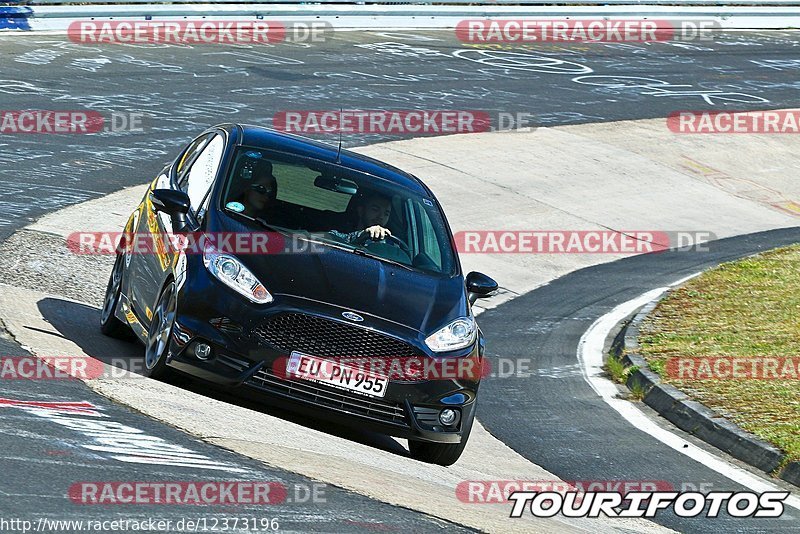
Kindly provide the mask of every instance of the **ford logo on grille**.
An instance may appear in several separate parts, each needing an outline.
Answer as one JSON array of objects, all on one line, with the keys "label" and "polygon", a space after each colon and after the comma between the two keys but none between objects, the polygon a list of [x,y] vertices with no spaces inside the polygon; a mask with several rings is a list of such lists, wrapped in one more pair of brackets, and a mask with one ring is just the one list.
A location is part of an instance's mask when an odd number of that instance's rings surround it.
[{"label": "ford logo on grille", "polygon": [[364,320],[363,317],[355,313],[351,312],[344,312],[343,311],[342,316],[349,320],[357,322],[361,322]]}]

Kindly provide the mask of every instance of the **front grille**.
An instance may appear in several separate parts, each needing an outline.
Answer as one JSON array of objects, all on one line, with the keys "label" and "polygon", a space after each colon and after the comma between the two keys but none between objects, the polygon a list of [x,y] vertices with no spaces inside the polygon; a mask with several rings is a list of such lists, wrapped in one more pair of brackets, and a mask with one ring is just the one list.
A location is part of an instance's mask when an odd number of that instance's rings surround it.
[{"label": "front grille", "polygon": [[409,344],[382,334],[351,325],[315,316],[297,313],[287,313],[273,316],[254,329],[253,333],[260,342],[270,345],[287,354],[297,351],[320,357],[359,358],[401,358],[417,356],[419,352]]},{"label": "front grille", "polygon": [[329,408],[344,413],[360,416],[375,421],[404,427],[408,427],[405,412],[402,405],[339,390],[302,379],[292,379],[288,380],[277,377],[269,366],[264,366],[247,381],[247,385],[276,394],[286,396],[299,401]]}]

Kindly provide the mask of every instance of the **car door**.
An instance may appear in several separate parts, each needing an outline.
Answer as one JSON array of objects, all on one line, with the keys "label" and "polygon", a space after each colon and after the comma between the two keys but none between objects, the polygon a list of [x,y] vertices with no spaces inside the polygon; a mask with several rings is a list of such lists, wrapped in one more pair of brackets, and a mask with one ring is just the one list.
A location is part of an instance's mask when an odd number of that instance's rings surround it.
[{"label": "car door", "polygon": [[[128,294],[135,313],[146,327],[149,323],[151,302],[143,296],[152,294],[147,286],[153,279],[153,268],[151,255],[155,252],[153,242],[153,230],[156,226],[156,215],[147,195],[143,200],[139,210],[134,215],[134,225],[132,229],[137,241],[142,243],[142,246],[136,245],[135,250],[140,250],[144,252],[129,254],[126,266],[126,277],[134,282],[130,284]],[[152,189],[173,187],[173,182],[170,177],[176,173],[185,173],[189,165],[197,157],[213,134],[209,133],[204,133],[188,144],[173,163],[164,168],[156,179],[152,182],[148,192]]]},{"label": "car door", "polygon": [[[196,139],[176,161],[175,172],[170,176],[163,174],[157,179],[154,188],[169,188],[183,190],[189,197],[191,205],[189,220],[196,222],[202,218],[204,202],[220,168],[225,146],[225,138],[221,133],[211,132]],[[167,244],[173,242],[173,230],[171,218],[166,214],[155,211],[148,197],[145,201],[145,208],[140,229],[148,238],[148,242],[153,244],[152,253],[141,255],[136,275],[138,282],[138,293],[136,297],[139,302],[139,307],[148,322],[152,316],[152,308],[155,304],[167,274],[179,259],[179,255],[171,250]]]}]

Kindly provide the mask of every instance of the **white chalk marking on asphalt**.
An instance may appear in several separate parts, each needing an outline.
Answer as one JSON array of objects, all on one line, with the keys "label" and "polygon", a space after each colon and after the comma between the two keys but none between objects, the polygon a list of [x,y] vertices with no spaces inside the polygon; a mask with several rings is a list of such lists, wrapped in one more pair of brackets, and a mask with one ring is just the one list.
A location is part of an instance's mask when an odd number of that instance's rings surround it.
[{"label": "white chalk marking on asphalt", "polygon": [[[620,304],[593,323],[580,339],[577,354],[585,379],[604,401],[636,428],[652,436],[669,447],[687,456],[731,480],[755,492],[778,491],[786,491],[781,488],[711,453],[699,448],[676,434],[659,426],[634,404],[623,399],[617,398],[618,392],[616,384],[603,376],[603,351],[606,339],[614,326],[631,314],[672,287],[679,285],[701,273],[697,273],[676,282],[667,287],[658,288],[647,292],[636,298]],[[783,502],[800,511],[800,498],[791,495]]]},{"label": "white chalk marking on asphalt", "polygon": [[63,401],[59,402],[18,400],[14,399],[0,398],[0,407],[18,408],[32,415],[40,417],[80,433],[95,444],[80,443],[81,447],[93,451],[109,453],[111,458],[123,462],[185,467],[243,473],[248,471],[227,462],[217,461],[205,455],[155,436],[151,436],[139,429],[114,421],[98,407],[87,401]]}]

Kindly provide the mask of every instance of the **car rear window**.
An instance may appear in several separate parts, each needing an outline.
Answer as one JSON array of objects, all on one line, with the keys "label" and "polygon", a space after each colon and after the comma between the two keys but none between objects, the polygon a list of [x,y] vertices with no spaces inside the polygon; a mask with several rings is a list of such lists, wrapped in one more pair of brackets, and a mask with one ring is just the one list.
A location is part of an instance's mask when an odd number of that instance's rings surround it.
[{"label": "car rear window", "polygon": [[351,197],[349,195],[320,188],[314,187],[314,180],[320,173],[302,164],[277,161],[272,159],[273,172],[278,184],[277,200],[283,201],[297,205],[320,210],[329,210],[337,212],[344,212]]}]

